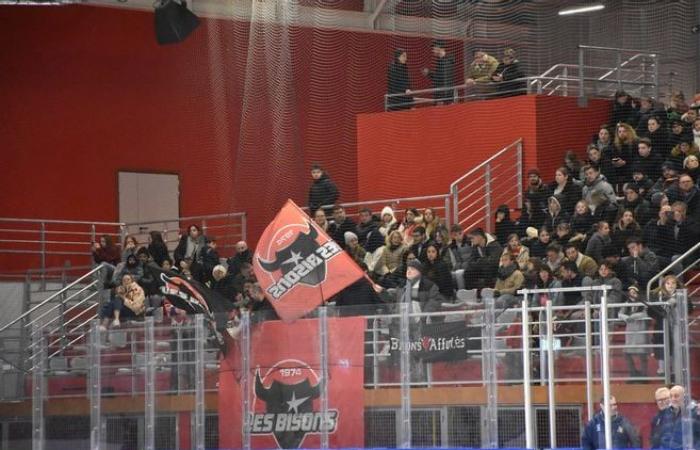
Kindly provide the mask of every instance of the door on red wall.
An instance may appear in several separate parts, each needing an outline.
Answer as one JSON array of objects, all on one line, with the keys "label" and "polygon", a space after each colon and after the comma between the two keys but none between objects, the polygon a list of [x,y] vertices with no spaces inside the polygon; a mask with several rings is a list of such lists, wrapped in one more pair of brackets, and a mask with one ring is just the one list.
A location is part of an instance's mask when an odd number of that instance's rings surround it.
[{"label": "door on red wall", "polygon": [[135,235],[139,243],[143,245],[147,244],[149,231],[160,231],[166,241],[172,246],[178,238],[179,226],[179,178],[177,174],[144,173],[138,172],[119,172],[118,176],[119,184],[119,206],[120,222],[129,224],[126,230],[128,234]]}]

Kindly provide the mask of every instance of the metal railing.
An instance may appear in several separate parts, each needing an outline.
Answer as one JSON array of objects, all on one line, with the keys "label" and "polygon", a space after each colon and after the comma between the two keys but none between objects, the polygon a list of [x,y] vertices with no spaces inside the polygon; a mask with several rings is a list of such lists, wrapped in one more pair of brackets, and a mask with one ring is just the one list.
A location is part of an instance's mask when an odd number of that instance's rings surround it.
[{"label": "metal railing", "polygon": [[[667,266],[661,270],[653,277],[648,281],[646,288],[646,298],[651,299],[651,292],[655,282],[658,282],[659,287],[661,287],[663,277],[669,274],[677,275],[680,278],[692,269],[697,267],[697,265],[700,260],[697,256],[700,251],[700,241],[673,261]],[[700,273],[696,273],[688,280],[686,280],[686,284],[690,284],[700,277]],[[700,290],[700,288],[696,288],[690,292],[690,296],[692,296]],[[693,260],[691,264],[683,264],[689,260]]]},{"label": "metal railing", "polygon": [[[450,193],[452,200],[453,223],[462,225],[465,230],[480,226],[488,232],[492,232],[492,214],[499,205],[504,204],[517,208],[522,208],[523,200],[523,139],[518,139],[496,153],[488,159],[472,169],[452,183],[450,187]],[[499,185],[498,189],[491,188]]]},{"label": "metal railing", "polygon": [[[45,269],[64,265],[68,261],[77,266],[91,264],[91,246],[103,235],[107,235],[120,244],[128,234],[133,235],[140,243],[147,243],[149,231],[158,231],[162,233],[164,240],[171,250],[176,246],[182,229],[192,223],[200,225],[204,233],[217,235],[219,248],[229,249],[234,247],[237,241],[247,239],[246,213],[227,213],[225,214],[202,215],[132,223],[11,218],[0,218],[0,255],[5,254],[12,255],[17,264],[25,264],[27,268]],[[17,261],[14,257],[26,257],[27,261],[21,260]]]}]

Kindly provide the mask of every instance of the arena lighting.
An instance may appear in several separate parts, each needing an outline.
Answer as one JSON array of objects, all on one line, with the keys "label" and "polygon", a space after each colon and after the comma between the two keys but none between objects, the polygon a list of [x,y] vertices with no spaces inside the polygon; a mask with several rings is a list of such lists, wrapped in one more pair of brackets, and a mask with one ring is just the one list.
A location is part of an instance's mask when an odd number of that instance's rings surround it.
[{"label": "arena lighting", "polygon": [[180,2],[173,0],[158,0],[154,3],[155,13],[155,17],[154,21],[157,44],[163,45],[175,43],[183,41],[189,34],[199,26],[200,22],[199,18],[188,9],[185,1]]},{"label": "arena lighting", "polygon": [[598,4],[593,4],[582,6],[571,7],[563,9],[558,12],[558,15],[562,16],[597,11],[604,9],[606,7],[601,3],[596,3]]}]

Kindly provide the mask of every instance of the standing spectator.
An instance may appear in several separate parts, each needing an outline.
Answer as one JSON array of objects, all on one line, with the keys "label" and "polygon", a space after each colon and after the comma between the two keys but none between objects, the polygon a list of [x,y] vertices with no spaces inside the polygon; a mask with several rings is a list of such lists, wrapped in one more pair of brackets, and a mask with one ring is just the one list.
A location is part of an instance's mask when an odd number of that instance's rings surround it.
[{"label": "standing spectator", "polygon": [[[687,426],[691,427],[692,438],[694,443],[700,442],[700,424],[698,418],[697,407],[685,404],[685,389],[679,385],[675,385],[670,390],[670,406],[666,409],[662,415],[659,426],[659,448],[675,450],[679,450],[684,448],[683,437],[684,432],[683,428]],[[689,408],[688,415],[690,419],[689,423],[684,424],[683,413],[686,408]]]},{"label": "standing spectator", "polygon": [[661,437],[661,427],[664,414],[666,410],[670,405],[670,389],[666,387],[660,387],[655,392],[655,401],[658,411],[651,421],[650,432],[650,448],[656,449],[661,447],[660,441]]},{"label": "standing spectator", "polygon": [[407,64],[407,52],[402,49],[395,49],[393,60],[388,69],[387,80],[387,90],[388,94],[406,94],[404,95],[395,95],[387,98],[387,110],[393,111],[411,108],[414,100],[411,95],[411,86]]},{"label": "standing spectator", "polygon": [[312,183],[309,189],[308,200],[308,204],[312,215],[320,207],[326,207],[325,211],[327,215],[331,214],[332,210],[330,205],[334,205],[340,196],[336,186],[320,165],[314,164],[311,169]]},{"label": "standing spectator", "polygon": [[526,198],[531,202],[532,222],[527,225],[539,228],[544,221],[545,217],[545,211],[548,206],[548,200],[552,193],[552,189],[542,181],[539,170],[535,168],[528,170],[528,188],[526,194]]},{"label": "standing spectator", "polygon": [[[612,437],[612,448],[619,449],[633,448],[636,449],[641,447],[641,443],[639,434],[632,424],[624,417],[618,413],[616,398],[611,395],[609,402]],[[594,450],[606,448],[605,435],[604,399],[601,399],[600,404],[601,411],[591,419],[585,428],[582,439],[582,450]]]},{"label": "standing spectator", "polygon": [[[651,306],[648,310],[649,316],[654,319],[654,333],[652,336],[652,342],[655,346],[653,352],[658,365],[656,375],[663,375],[665,372],[665,360],[664,347],[665,343],[664,332],[664,321],[667,320],[667,312],[663,307]],[[661,286],[653,290],[649,300],[652,302],[665,302],[671,305],[677,304],[677,291],[683,287],[678,278],[674,275],[665,275],[662,280]],[[668,336],[669,344],[672,349],[672,334]]]},{"label": "standing spectator", "polygon": [[673,214],[672,235],[672,241],[665,243],[670,247],[673,256],[680,256],[700,241],[698,223],[687,216],[687,205],[681,201],[676,201],[671,206]]},{"label": "standing spectator", "polygon": [[206,239],[207,244],[202,252],[202,273],[199,280],[203,283],[209,282],[212,278],[213,269],[220,264],[220,258],[217,249],[217,241],[215,237],[211,236]]},{"label": "standing spectator", "polygon": [[637,154],[638,146],[638,139],[635,131],[628,123],[618,123],[616,127],[616,132],[611,155],[612,171],[608,181],[612,185],[617,188],[622,186],[622,184],[629,180],[631,172],[631,165],[633,157]]},{"label": "standing spectator", "polygon": [[344,236],[347,231],[355,232],[357,225],[352,219],[346,216],[345,209],[339,205],[335,205],[333,208],[333,215],[336,228],[332,237],[341,247],[345,248],[345,240]]},{"label": "standing spectator", "polygon": [[[202,235],[200,227],[195,224],[193,224],[188,227],[188,234],[182,235],[174,252],[175,264],[179,267],[181,267],[181,263],[185,260],[191,261],[191,265],[197,265],[201,260],[202,251],[206,245],[205,237]],[[190,271],[192,270],[192,266],[190,266]]]},{"label": "standing spectator", "polygon": [[476,50],[474,53],[474,58],[468,69],[468,75],[465,81],[466,86],[473,86],[479,82],[488,82],[492,81],[492,77],[499,65],[498,60],[492,56],[481,50]]},{"label": "standing spectator", "polygon": [[570,175],[571,172],[565,167],[559,167],[555,172],[555,181],[549,186],[553,191],[553,196],[555,196],[561,205],[561,209],[566,215],[571,216],[574,212],[576,202],[580,200],[582,196],[582,192],[581,185],[573,179]]},{"label": "standing spectator", "polygon": [[623,122],[629,124],[636,124],[638,120],[638,116],[633,104],[630,96],[624,90],[620,90],[615,93],[615,100],[613,104],[611,119],[612,123],[616,123]]},{"label": "standing spectator", "polygon": [[241,266],[245,263],[252,264],[252,253],[248,247],[247,243],[244,241],[240,241],[235,244],[235,253],[232,257],[227,259],[228,273],[235,277],[239,274],[241,270]]},{"label": "standing spectator", "polygon": [[503,60],[497,67],[491,76],[491,80],[497,84],[497,90],[502,93],[513,95],[524,94],[526,89],[526,81],[521,79],[525,77],[524,73],[520,67],[519,62],[516,58],[516,53],[513,48],[504,49]]},{"label": "standing spectator", "polygon": [[105,234],[99,238],[99,242],[95,242],[92,249],[93,259],[96,264],[105,263],[115,266],[121,262],[121,257],[119,249],[113,242],[111,236]]},{"label": "standing spectator", "polygon": [[236,294],[237,294],[235,277],[229,273],[226,267],[222,265],[216,265],[212,270],[211,274],[212,278],[210,284],[211,289],[218,292],[232,304],[235,302]]},{"label": "standing spectator", "polygon": [[501,246],[493,239],[484,232],[480,227],[469,232],[472,248],[471,258],[468,267],[465,271],[465,281],[468,289],[475,288],[483,288],[492,285],[493,281],[496,276],[500,256],[502,252]]},{"label": "standing spectator", "polygon": [[[649,335],[647,332],[647,324],[648,318],[644,304],[633,305],[640,302],[640,292],[637,285],[630,285],[627,291],[626,301],[629,305],[621,310],[618,317],[625,322],[625,345],[624,352],[630,376],[634,378],[647,376],[648,366],[648,347],[650,343]],[[635,356],[639,358],[639,369],[636,363]]]},{"label": "standing spectator", "polygon": [[657,219],[651,219],[644,227],[642,233],[642,239],[646,244],[659,258],[660,267],[664,267],[671,263],[670,259],[673,254],[672,248],[668,246],[669,242],[673,239],[673,212],[670,205],[662,205],[659,210]]},{"label": "standing spectator", "polygon": [[169,251],[164,241],[161,233],[157,231],[149,231],[149,240],[148,251],[151,256],[156,264],[160,267],[165,259],[169,258]]},{"label": "standing spectator", "polygon": [[586,275],[586,276],[593,277],[597,271],[598,265],[595,260],[579,251],[577,245],[573,243],[569,243],[564,246],[565,254],[569,262],[575,263],[579,271]]},{"label": "standing spectator", "polygon": [[440,89],[434,93],[434,99],[437,104],[448,104],[452,102],[454,97],[452,88],[454,85],[454,73],[455,61],[454,56],[447,54],[446,47],[446,42],[442,40],[435,40],[432,45],[432,52],[435,58],[434,68],[432,71],[427,68],[423,68],[423,74],[431,79],[433,89]]},{"label": "standing spectator", "polygon": [[585,254],[592,258],[599,263],[603,260],[603,249],[606,247],[611,245],[610,231],[610,227],[608,223],[603,221],[597,222],[596,232],[592,235],[587,244]]},{"label": "standing spectator", "polygon": [[657,154],[659,154],[663,160],[668,157],[670,153],[669,137],[668,132],[664,126],[662,126],[663,123],[659,116],[653,116],[648,119],[647,124],[648,133],[645,136],[651,141],[651,146]]},{"label": "standing spectator", "polygon": [[578,158],[577,154],[572,150],[567,150],[564,157],[565,167],[568,171],[569,177],[573,180],[580,181],[580,174],[581,168],[583,164]]}]

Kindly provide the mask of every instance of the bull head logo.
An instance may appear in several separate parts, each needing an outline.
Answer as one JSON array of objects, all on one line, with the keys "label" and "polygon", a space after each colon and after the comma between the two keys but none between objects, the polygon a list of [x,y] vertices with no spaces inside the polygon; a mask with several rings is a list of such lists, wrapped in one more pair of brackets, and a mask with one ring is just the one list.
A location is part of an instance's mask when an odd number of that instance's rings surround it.
[{"label": "bull head logo", "polygon": [[[308,256],[313,254],[320,246],[316,240],[318,236],[318,232],[311,224],[307,222],[309,229],[308,233],[299,233],[293,243],[281,250],[276,250],[274,261],[266,261],[258,257],[259,264],[264,270],[271,273],[280,270],[283,276],[305,261]],[[325,261],[315,267],[300,279],[299,282],[310,286],[317,286],[325,280],[326,276],[326,266]]]}]

